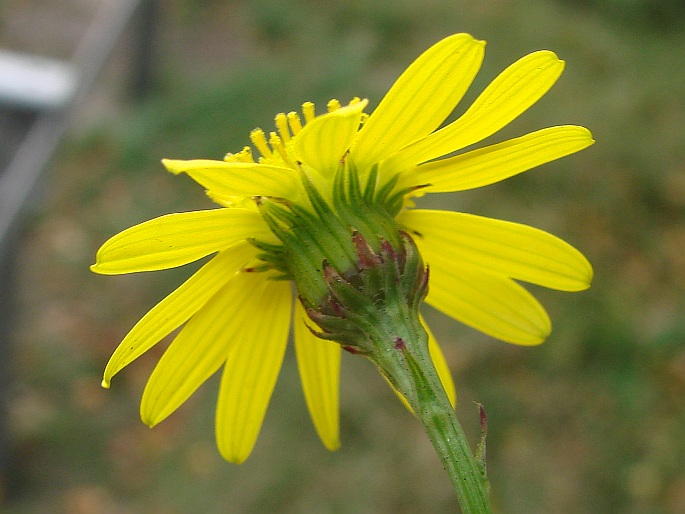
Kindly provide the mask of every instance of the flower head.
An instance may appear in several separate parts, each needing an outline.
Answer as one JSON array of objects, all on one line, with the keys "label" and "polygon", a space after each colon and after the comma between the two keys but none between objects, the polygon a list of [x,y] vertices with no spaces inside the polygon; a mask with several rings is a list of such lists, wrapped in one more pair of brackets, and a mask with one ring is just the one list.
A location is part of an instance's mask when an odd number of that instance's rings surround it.
[{"label": "flower head", "polygon": [[[171,414],[210,376],[223,367],[216,416],[217,443],[224,458],[242,462],[253,448],[281,365],[291,324],[300,374],[309,411],[323,443],[332,450],[338,446],[338,384],[341,345],[318,336],[345,343],[339,332],[353,329],[332,319],[344,309],[336,295],[344,295],[348,283],[378,299],[386,276],[380,266],[386,261],[410,278],[397,294],[418,305],[426,293],[423,262],[430,267],[430,284],[425,302],[454,318],[503,341],[525,345],[539,344],[548,336],[552,325],[544,309],[519,281],[567,291],[587,289],[593,276],[590,264],[576,249],[550,234],[528,226],[463,213],[413,208],[412,196],[466,190],[491,184],[592,145],[591,132],[579,126],[556,126],[475,150],[462,151],[498,131],[535,103],[556,81],[565,65],[549,50],[528,54],[502,72],[458,119],[441,127],[469,87],[484,57],[484,43],[461,33],[436,43],[411,64],[373,111],[366,115],[367,100],[354,99],[345,106],[329,101],[327,113],[317,116],[312,103],[302,105],[302,113],[277,114],[273,133],[255,129],[249,137],[260,156],[256,160],[249,146],[223,160],[163,160],[169,172],[186,174],[203,186],[220,208],[162,216],[133,227],[111,238],[99,250],[93,271],[109,275],[177,267],[215,253],[205,265],[137,322],[116,350],[105,369],[104,386],[120,370],[180,326],[184,326],[159,361],[146,386],[141,404],[141,419],[152,426]],[[454,388],[439,347],[429,333],[429,350],[445,388],[454,401]]]}]

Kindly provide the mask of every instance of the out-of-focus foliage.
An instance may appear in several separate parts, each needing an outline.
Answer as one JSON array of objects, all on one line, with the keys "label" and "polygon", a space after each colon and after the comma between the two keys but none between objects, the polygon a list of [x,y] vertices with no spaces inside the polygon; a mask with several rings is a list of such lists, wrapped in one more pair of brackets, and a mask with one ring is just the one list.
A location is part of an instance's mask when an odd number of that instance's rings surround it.
[{"label": "out-of-focus foliage", "polygon": [[634,24],[643,29],[663,30],[678,29],[685,20],[685,4],[679,0],[564,0],[570,7],[581,8],[588,8],[606,17],[608,21],[613,22]]}]

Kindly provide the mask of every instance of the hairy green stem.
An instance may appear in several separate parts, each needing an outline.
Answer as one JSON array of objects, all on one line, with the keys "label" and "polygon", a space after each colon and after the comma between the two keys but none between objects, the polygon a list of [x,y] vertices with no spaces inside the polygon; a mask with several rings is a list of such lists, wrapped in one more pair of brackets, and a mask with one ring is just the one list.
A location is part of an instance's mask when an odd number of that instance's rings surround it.
[{"label": "hairy green stem", "polygon": [[407,400],[425,429],[451,480],[464,514],[491,513],[489,494],[489,484],[486,477],[484,466],[477,461],[472,452],[463,430],[447,397],[429,354],[427,343],[427,336],[423,327],[418,326],[408,331],[407,338],[396,338],[393,344],[395,352],[379,352],[371,358],[390,381]]},{"label": "hairy green stem", "polygon": [[[316,305],[308,305],[307,299],[301,297],[309,316],[321,330],[316,335],[339,342],[344,348],[369,358],[396,389],[407,401],[422,424],[441,459],[456,491],[462,510],[466,514],[490,514],[489,488],[482,459],[475,458],[443,387],[430,355],[428,336],[420,318],[419,308],[427,292],[429,275],[415,244],[409,235],[403,232],[396,234],[400,244],[395,248],[388,239],[380,239],[377,244],[378,250],[374,249],[360,233],[354,232],[351,239],[357,255],[355,268],[341,275],[325,260],[323,264],[323,278],[330,292]],[[479,453],[484,453],[484,443],[480,444]]]}]

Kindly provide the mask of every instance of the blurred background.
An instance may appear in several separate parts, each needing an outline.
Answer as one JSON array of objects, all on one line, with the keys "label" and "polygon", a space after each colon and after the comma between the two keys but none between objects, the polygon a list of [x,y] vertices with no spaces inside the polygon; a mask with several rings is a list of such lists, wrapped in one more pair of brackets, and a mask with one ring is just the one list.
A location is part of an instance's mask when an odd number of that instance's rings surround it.
[{"label": "blurred background", "polygon": [[[591,129],[598,143],[588,150],[487,188],[425,200],[431,205],[526,223],[552,232],[580,248],[594,264],[596,276],[590,291],[571,294],[532,288],[550,312],[555,328],[546,344],[526,349],[495,341],[433,311],[426,312],[453,371],[459,394],[458,414],[474,445],[479,433],[476,401],[484,404],[489,418],[488,467],[497,511],[515,513],[685,513],[685,222],[685,8],[681,0],[347,0],[161,0],[151,25],[135,17],[117,39],[102,71],[70,110],[66,131],[24,213],[12,252],[16,252],[14,318],[6,306],[0,314],[12,335],[2,343],[2,395],[7,410],[1,512],[11,514],[47,512],[83,514],[308,513],[444,513],[458,510],[448,479],[421,429],[367,361],[345,354],[341,382],[342,449],[331,454],[320,445],[306,412],[293,353],[289,351],[255,451],[241,467],[223,462],[214,446],[213,430],[217,380],[210,380],[176,414],[151,431],[138,420],[138,403],[146,380],[166,343],[160,344],[116,377],[109,391],[99,388],[105,361],[131,326],[197,267],[120,277],[95,276],[88,269],[101,242],[128,226],[168,212],[211,207],[202,190],[188,180],[164,173],[160,158],[217,158],[242,148],[256,125],[269,130],[275,113],[297,109],[302,102],[368,96],[374,106],[401,71],[426,48],[448,34],[465,31],[488,41],[484,66],[460,110],[504,67],[534,49],[552,49],[568,62],[563,77],[542,100],[488,143],[556,124],[581,124]],[[100,11],[117,0],[4,0],[0,5],[0,47],[68,61]],[[12,298],[6,284],[2,299]]]}]

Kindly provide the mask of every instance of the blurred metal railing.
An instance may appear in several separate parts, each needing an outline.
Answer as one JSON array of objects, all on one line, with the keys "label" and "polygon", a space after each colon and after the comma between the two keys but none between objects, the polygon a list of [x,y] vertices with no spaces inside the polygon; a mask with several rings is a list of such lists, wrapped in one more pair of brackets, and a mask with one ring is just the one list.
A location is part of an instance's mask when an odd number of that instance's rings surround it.
[{"label": "blurred metal railing", "polygon": [[134,54],[132,58],[134,94],[140,95],[150,83],[151,51],[157,4],[154,0],[114,0],[103,5],[85,32],[68,63],[30,55],[0,51],[0,473],[7,457],[5,415],[5,395],[10,375],[11,350],[10,335],[15,307],[14,290],[16,256],[21,214],[25,211],[35,189],[45,171],[56,148],[72,120],[75,110],[87,96],[116,44],[126,34],[134,39]]},{"label": "blurred metal railing", "polygon": [[[9,231],[50,159],[69,122],[74,109],[89,92],[112,50],[137,13],[147,21],[155,15],[152,1],[136,0],[119,0],[108,4],[101,10],[81,41],[70,62],[60,62],[19,55],[3,54],[13,62],[15,71],[21,69],[24,74],[24,85],[10,80],[14,77],[5,73],[0,76],[0,105],[15,119],[2,124],[4,144],[16,143],[16,148],[2,148],[2,157],[10,157],[7,164],[0,162],[0,246]],[[137,59],[144,68],[137,71],[136,85],[142,88],[147,82],[150,61],[148,47],[150,34],[136,37],[141,47],[137,49]],[[151,27],[149,22],[139,24],[141,30],[147,32]],[[9,139],[5,139],[5,131],[10,132]]]}]

